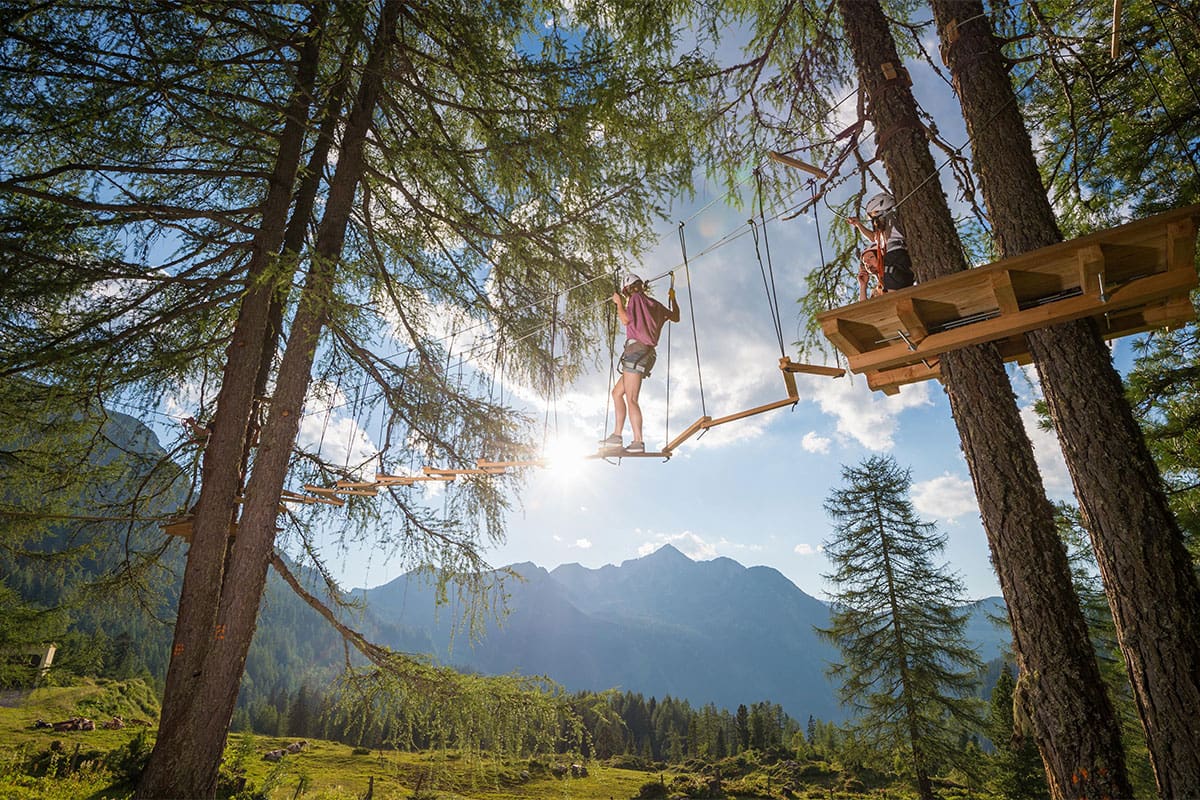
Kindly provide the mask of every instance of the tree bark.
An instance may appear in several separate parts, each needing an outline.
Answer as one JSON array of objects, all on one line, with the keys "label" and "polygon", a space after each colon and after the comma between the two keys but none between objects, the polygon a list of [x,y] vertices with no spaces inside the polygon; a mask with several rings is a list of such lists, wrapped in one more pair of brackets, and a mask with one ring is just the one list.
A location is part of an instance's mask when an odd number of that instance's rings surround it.
[{"label": "tree bark", "polygon": [[[232,525],[236,517],[236,499],[242,488],[242,472],[235,468],[241,461],[254,401],[255,378],[268,325],[268,308],[275,284],[269,275],[273,258],[283,240],[292,191],[301,158],[311,92],[302,82],[315,76],[320,44],[319,29],[324,22],[318,9],[307,19],[308,35],[298,58],[298,85],[287,108],[278,151],[247,269],[247,286],[227,351],[227,359],[202,465],[200,494],[194,511],[192,537],[185,568],[157,738],[135,795],[140,798],[211,796],[215,793],[219,750],[215,760],[191,747],[200,732],[191,722],[198,716],[206,718],[200,688],[205,657],[220,635],[217,613]],[[223,746],[226,731],[224,726],[211,731]],[[203,729],[212,728],[206,719]]]},{"label": "tree bark", "polygon": [[[1025,684],[1032,726],[1055,797],[1125,797],[1133,794],[1125,769],[1118,722],[1102,682],[1070,576],[1065,549],[1056,532],[1054,520],[999,352],[991,344],[964,348],[941,357],[943,380],[977,495],[991,553],[1012,622],[1015,653]],[[847,36],[868,96],[878,144],[904,222],[917,278],[923,281],[965,269],[961,248],[887,20],[878,2],[839,0]]]},{"label": "tree bark", "polygon": [[[1094,322],[1086,319],[1032,332],[1026,335],[1094,548],[1145,733],[1160,796],[1167,797],[1200,797],[1200,589],[1178,523],[1171,512],[1158,470],[1126,399],[1120,377]],[[979,0],[933,0],[932,5],[944,45],[943,50],[966,120],[984,199],[1002,256],[1012,256],[1061,241],[1061,234],[1040,176],[1033,149],[999,45]],[[956,33],[952,42],[946,31],[953,21]]]}]

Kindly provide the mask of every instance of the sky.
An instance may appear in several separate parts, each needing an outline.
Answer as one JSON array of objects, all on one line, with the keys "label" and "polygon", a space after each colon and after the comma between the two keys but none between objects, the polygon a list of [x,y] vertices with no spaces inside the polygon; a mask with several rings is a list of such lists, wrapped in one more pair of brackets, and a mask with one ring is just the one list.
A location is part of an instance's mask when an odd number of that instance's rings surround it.
[{"label": "sky", "polygon": [[[832,570],[822,548],[834,533],[823,503],[842,484],[842,468],[878,454],[890,455],[912,474],[911,499],[919,516],[946,534],[945,565],[962,579],[966,600],[1000,595],[970,478],[945,395],[937,381],[906,386],[894,397],[870,391],[861,375],[838,378],[798,375],[799,403],[715,428],[682,444],[669,462],[647,458],[610,462],[587,458],[611,425],[607,344],[602,344],[595,366],[570,387],[561,387],[553,405],[530,397],[529,413],[547,419],[546,468],[531,468],[507,518],[507,540],[483,553],[493,567],[528,561],[548,569],[570,562],[593,568],[637,558],[669,543],[697,561],[727,556],[745,565],[774,567],[812,596],[826,597],[831,587],[822,575]],[[683,317],[672,333],[669,430],[672,437],[704,413],[717,417],[786,398],[778,350],[752,237],[744,235],[699,257],[710,245],[745,227],[747,211],[737,211],[720,187],[700,182],[694,200],[671,202],[671,220],[660,224],[658,246],[642,258],[638,271],[644,277],[660,275],[681,265],[676,223],[684,219],[692,282],[688,287],[682,270],[675,275]],[[801,361],[794,346],[801,323],[795,299],[802,295],[804,275],[821,263],[817,221],[813,213],[767,224],[787,355]],[[1069,477],[1054,435],[1038,428],[1033,411],[1038,389],[1034,372],[1010,365],[1010,376],[1050,499],[1072,500]],[[952,144],[968,141],[956,104],[945,82],[920,65],[910,64],[916,96]],[[367,551],[332,554],[329,564],[346,586],[373,587],[398,577],[401,567]],[[667,358],[664,332],[657,365],[641,391],[647,447],[655,450],[665,442]],[[370,434],[356,429],[352,419],[333,419],[334,433],[369,449]],[[842,224],[823,203],[814,210],[829,254],[829,228]],[[693,309],[704,395],[702,410],[689,308]],[[956,189],[944,169],[941,182],[954,208]],[[751,207],[752,180],[742,184],[744,210]],[[653,294],[666,302],[667,280],[656,282]],[[1129,352],[1129,343],[1117,343],[1117,356]],[[787,169],[762,159],[762,169]],[[798,143],[781,142],[778,150],[789,151]],[[857,286],[845,286],[848,300]]]},{"label": "sky", "polygon": [[[821,575],[831,570],[822,548],[833,532],[823,506],[831,492],[842,485],[841,469],[876,454],[888,454],[913,473],[912,501],[919,515],[947,535],[945,562],[963,578],[967,599],[999,595],[970,479],[945,395],[937,382],[909,385],[891,397],[869,390],[862,376],[837,378],[798,375],[799,403],[718,427],[681,445],[671,459],[625,459],[616,464],[589,458],[611,425],[607,353],[601,365],[561,391],[551,411],[546,451],[551,465],[527,470],[526,483],[508,517],[507,540],[484,555],[495,566],[528,561],[549,569],[567,562],[595,568],[639,557],[669,543],[697,561],[727,556],[747,566],[773,566],[810,595],[823,597],[829,587]],[[745,237],[691,262],[691,281],[706,412],[715,418],[787,397],[778,363],[779,354],[751,239]],[[794,341],[799,320],[793,299],[801,296],[803,275],[820,262],[811,216],[774,224],[769,235],[786,342]],[[672,437],[702,415],[686,287],[677,275],[683,317],[672,333],[670,427]],[[1017,367],[1009,368],[1048,493],[1057,500],[1070,498],[1069,478],[1053,433],[1039,430],[1032,410],[1037,381]],[[659,360],[642,393],[647,448],[658,449],[666,440],[666,341],[660,341]],[[330,563],[349,586],[376,586],[399,574],[376,558],[367,566],[359,554],[346,554]],[[715,240],[745,221],[741,215],[718,204],[687,225],[697,234],[688,251],[701,251],[706,231]],[[643,273],[657,276],[680,262],[674,230],[644,261]],[[653,293],[665,300],[666,280]]]},{"label": "sky", "polygon": [[[589,458],[611,425],[608,343],[601,343],[593,363],[573,385],[560,387],[554,402],[526,394],[528,414],[547,421],[546,468],[530,468],[507,516],[507,539],[482,554],[493,567],[528,561],[548,569],[570,562],[593,568],[637,558],[669,543],[697,561],[727,556],[745,565],[774,567],[810,595],[825,598],[831,587],[822,575],[832,570],[822,548],[834,532],[823,503],[842,484],[842,469],[877,454],[890,455],[912,475],[911,499],[919,516],[946,534],[945,564],[963,580],[966,600],[1000,595],[969,475],[944,392],[936,381],[906,386],[894,397],[870,391],[861,375],[838,378],[798,375],[799,403],[715,428],[682,444],[669,462],[648,458],[609,462]],[[747,213],[728,201],[721,187],[700,182],[693,200],[671,202],[670,220],[660,223],[658,245],[642,258],[637,269],[644,278],[664,274],[682,263],[676,224],[684,219],[691,276],[690,287],[680,269],[675,277],[684,318],[672,330],[668,421],[666,333],[660,342],[658,363],[642,390],[647,449],[656,449],[704,413],[717,418],[787,397],[778,364],[779,352],[752,238],[746,234],[706,253],[710,246],[745,228]],[[818,221],[827,254],[831,227],[844,224],[822,203],[804,216],[767,223],[770,251],[787,355],[801,361],[793,343],[802,324],[795,300],[804,292],[804,276],[821,263]],[[1032,408],[1038,394],[1035,374],[1010,365],[1010,376],[1050,499],[1072,500],[1069,477],[1053,433],[1038,429]],[[343,397],[332,414],[306,413],[299,443],[370,455],[379,436],[353,420]],[[403,568],[367,546],[356,549],[326,549],[326,562],[344,587],[375,587],[396,578]],[[910,63],[915,94],[951,144],[966,144],[963,122],[947,85],[925,68]],[[945,169],[941,181],[952,206],[962,207]],[[693,337],[693,310],[704,396],[702,408]],[[1116,343],[1117,362],[1129,363],[1129,342]],[[744,182],[741,208],[750,209],[753,181]],[[654,283],[653,294],[666,302],[666,279]],[[787,169],[762,158],[762,169]],[[780,142],[778,150],[791,151],[798,142]],[[432,503],[440,487],[426,484]],[[842,287],[849,301],[857,285]],[[813,361],[833,365],[833,356]]]}]

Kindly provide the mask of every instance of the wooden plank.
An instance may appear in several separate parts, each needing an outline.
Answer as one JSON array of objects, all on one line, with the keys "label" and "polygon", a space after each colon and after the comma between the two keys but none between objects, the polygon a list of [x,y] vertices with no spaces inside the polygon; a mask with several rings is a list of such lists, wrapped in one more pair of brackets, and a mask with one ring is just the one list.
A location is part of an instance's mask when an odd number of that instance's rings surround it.
[{"label": "wooden plank", "polygon": [[876,346],[876,341],[879,337],[878,329],[863,323],[835,317],[821,320],[821,324],[825,334],[843,353],[850,355],[865,352]]},{"label": "wooden plank", "polygon": [[928,337],[928,330],[924,321],[921,317],[916,298],[911,297],[898,298],[895,308],[897,316],[901,324],[912,341],[918,342]]},{"label": "wooden plank", "polygon": [[529,467],[546,467],[548,463],[545,459],[531,459],[529,460],[518,460],[496,461],[477,460],[477,467],[485,469],[498,468]]},{"label": "wooden plank", "polygon": [[768,157],[772,160],[790,167],[800,169],[814,175],[819,178],[824,179],[829,177],[827,173],[819,168],[784,154],[774,151],[768,151]]},{"label": "wooden plank", "polygon": [[360,481],[337,480],[335,485],[339,488],[350,489],[359,489],[374,488],[379,485],[378,481],[370,481],[368,482]]},{"label": "wooden plank", "polygon": [[318,495],[327,495],[331,496],[337,494],[338,490],[335,488],[330,488],[309,484],[305,484],[303,487],[305,491]]},{"label": "wooden plank", "polygon": [[378,492],[377,489],[365,489],[343,488],[334,489],[338,495],[372,497],[377,496]]},{"label": "wooden plank", "polygon": [[478,475],[497,474],[504,471],[503,468],[496,468],[492,467],[482,468],[437,468],[426,466],[422,468],[426,475],[435,476],[447,476],[454,477],[462,475]]},{"label": "wooden plank", "polygon": [[797,404],[799,398],[794,397],[790,397],[782,400],[770,403],[732,414],[722,417],[710,420],[703,425],[703,429],[708,429],[716,426],[748,417],[786,406]]},{"label": "wooden plank", "polygon": [[1195,217],[1172,222],[1167,228],[1167,241],[1165,257],[1167,270],[1195,271],[1197,221]]},{"label": "wooden plank", "polygon": [[1106,266],[1105,254],[1103,245],[1090,245],[1077,250],[1077,257],[1079,269],[1078,283],[1083,294],[1101,296]]},{"label": "wooden plank", "polygon": [[386,473],[381,473],[377,472],[375,476],[376,481],[380,486],[399,485],[410,485],[416,476],[409,476],[393,475]]},{"label": "wooden plank", "polygon": [[672,453],[666,450],[659,452],[630,453],[623,450],[622,451],[609,453],[601,452],[584,456],[588,459],[600,459],[604,460],[615,459],[619,460],[629,458],[660,458],[664,460],[670,460]]},{"label": "wooden plank", "polygon": [[391,475],[383,473],[376,473],[376,479],[381,487],[385,487],[397,485],[410,485],[417,482],[440,481],[453,481],[455,476],[451,475],[419,475],[405,476]]},{"label": "wooden plank", "polygon": [[1000,270],[990,276],[990,287],[998,309],[1001,315],[1019,313],[1020,307],[1013,281],[1012,271],[1008,270]]},{"label": "wooden plank", "polygon": [[1192,301],[1190,295],[1183,295],[1160,304],[1149,306],[1142,310],[1142,317],[1147,329],[1162,328],[1175,328],[1193,322],[1196,318],[1195,306]]},{"label": "wooden plank", "polygon": [[[1051,295],[1080,290],[1079,250],[1101,246],[1105,259],[1105,283],[1111,285],[1167,270],[1170,263],[1180,270],[1193,268],[1195,233],[1200,205],[1195,205],[1032,251],[976,268],[948,275],[909,288],[818,314],[818,319],[827,337],[846,354],[878,348],[884,336],[870,336],[867,331],[889,335],[902,328],[894,308],[897,298],[907,297],[955,309],[953,317],[968,318],[991,311],[1011,312]],[[935,316],[922,310],[920,316],[930,330],[936,330],[943,322],[940,310]],[[1012,283],[1011,292],[1005,283],[1006,278]],[[997,275],[995,288],[990,282]]]},{"label": "wooden plank", "polygon": [[849,356],[850,369],[855,372],[893,368],[913,363],[947,351],[1027,332],[1038,328],[1160,301],[1194,288],[1198,278],[1194,271],[1162,272],[1109,289],[1109,301],[1104,303],[1094,296],[1076,296],[984,321],[932,334],[911,351],[904,342],[893,343],[872,351]]},{"label": "wooden plank", "polygon": [[832,377],[840,377],[846,374],[846,370],[843,368],[792,362],[787,359],[783,359],[788,361],[787,367],[782,367],[786,373],[796,373],[809,374]]},{"label": "wooden plank", "polygon": [[709,416],[702,416],[690,425],[663,448],[663,452],[670,453],[674,451],[680,444],[705,427],[713,419]]}]

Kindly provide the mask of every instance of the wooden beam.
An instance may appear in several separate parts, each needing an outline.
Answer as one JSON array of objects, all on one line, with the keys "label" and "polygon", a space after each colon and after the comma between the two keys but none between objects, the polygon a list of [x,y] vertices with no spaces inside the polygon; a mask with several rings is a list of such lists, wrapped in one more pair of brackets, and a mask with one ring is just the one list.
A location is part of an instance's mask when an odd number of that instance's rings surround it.
[{"label": "wooden beam", "polygon": [[940,360],[931,360],[929,366],[919,363],[894,369],[869,372],[866,376],[869,388],[890,395],[896,394],[901,386],[941,377]]},{"label": "wooden beam", "polygon": [[416,476],[403,476],[377,472],[375,476],[376,481],[380,486],[393,485],[410,485],[414,480]]},{"label": "wooden beam", "polygon": [[1102,295],[1103,282],[1106,270],[1106,259],[1103,245],[1090,245],[1077,250],[1078,271],[1078,281],[1081,292],[1086,295],[1093,295],[1105,299]]},{"label": "wooden beam", "polygon": [[702,416],[690,425],[663,448],[663,452],[670,453],[673,451],[681,444],[697,432],[705,428],[707,424],[713,419],[709,416]]},{"label": "wooden beam", "polygon": [[821,319],[821,324],[826,337],[846,355],[851,355],[865,352],[873,348],[876,344],[877,330],[869,325],[834,316]]},{"label": "wooden beam", "polygon": [[796,404],[799,398],[795,397],[790,397],[782,400],[770,403],[732,414],[722,417],[710,420],[702,426],[705,430],[719,425],[738,420],[782,407]]},{"label": "wooden beam", "polygon": [[1163,300],[1194,288],[1197,283],[1197,273],[1193,271],[1160,272],[1110,289],[1108,303],[1102,303],[1097,296],[1080,295],[1029,308],[1018,312],[932,334],[911,351],[904,342],[893,343],[868,352],[849,355],[850,369],[856,373],[908,365],[941,353],[967,346],[996,340],[1055,324],[1116,311]]},{"label": "wooden beam", "polygon": [[379,485],[378,481],[373,481],[367,482],[359,481],[337,480],[335,486],[340,489],[359,489],[374,488]]},{"label": "wooden beam", "polygon": [[477,460],[477,467],[485,469],[494,468],[527,467],[531,466],[538,467],[546,467],[548,462],[544,459],[531,459],[529,460],[519,460],[497,461]]},{"label": "wooden beam", "polygon": [[918,343],[928,337],[928,329],[919,311],[918,301],[910,295],[897,299],[895,307],[896,314],[911,340]]},{"label": "wooden beam", "polygon": [[1166,266],[1167,270],[1195,271],[1197,223],[1196,216],[1171,223],[1167,227]]},{"label": "wooden beam", "polygon": [[[787,373],[796,373],[809,374],[832,377],[841,377],[847,373],[843,368],[792,362],[787,357],[781,360],[781,368]],[[785,366],[783,362],[787,362]]]},{"label": "wooden beam", "polygon": [[990,288],[996,302],[997,307],[1002,315],[1007,314],[1015,314],[1020,311],[1020,307],[1013,281],[1012,273],[1008,269],[996,272],[990,276]]},{"label": "wooden beam", "polygon": [[426,466],[422,468],[426,475],[435,476],[447,476],[454,477],[462,475],[480,475],[499,474],[503,472],[503,468],[488,467],[484,468],[453,468],[443,469]]},{"label": "wooden beam", "polygon": [[1114,60],[1118,58],[1119,52],[1120,35],[1122,4],[1122,0],[1113,0],[1113,17],[1110,50],[1110,57]]},{"label": "wooden beam", "polygon": [[774,151],[768,151],[768,157],[772,160],[790,167],[800,169],[814,175],[819,178],[824,179],[829,178],[828,174],[819,168],[784,154]]},{"label": "wooden beam", "polygon": [[1196,319],[1195,306],[1192,301],[1190,295],[1184,295],[1156,305],[1149,306],[1142,310],[1142,318],[1148,329],[1164,327],[1175,327],[1190,323]]}]

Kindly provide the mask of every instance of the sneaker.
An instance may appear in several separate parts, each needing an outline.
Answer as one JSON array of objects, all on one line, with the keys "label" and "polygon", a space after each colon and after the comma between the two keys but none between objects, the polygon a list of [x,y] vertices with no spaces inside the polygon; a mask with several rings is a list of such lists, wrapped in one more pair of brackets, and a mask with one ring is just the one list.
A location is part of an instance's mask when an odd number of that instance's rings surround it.
[{"label": "sneaker", "polygon": [[638,441],[633,441],[625,448],[625,452],[629,454],[643,454],[645,451],[645,447],[644,442]]},{"label": "sneaker", "polygon": [[621,448],[623,444],[623,438],[618,434],[613,434],[600,441],[600,445],[605,448],[614,447]]}]

